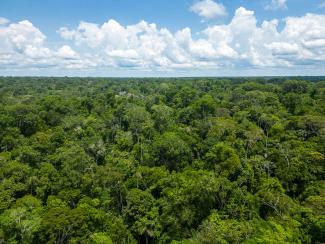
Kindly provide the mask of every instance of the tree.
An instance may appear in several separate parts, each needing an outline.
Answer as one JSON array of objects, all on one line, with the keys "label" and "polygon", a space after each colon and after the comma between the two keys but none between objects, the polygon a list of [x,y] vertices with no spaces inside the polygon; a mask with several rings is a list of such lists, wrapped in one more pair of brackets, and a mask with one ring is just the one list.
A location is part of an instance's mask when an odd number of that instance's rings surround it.
[{"label": "tree", "polygon": [[36,109],[29,106],[20,104],[21,105],[17,105],[10,108],[10,113],[15,119],[16,126],[20,129],[21,133],[26,136],[29,136],[33,134],[37,131],[43,126],[43,122],[39,116]]},{"label": "tree", "polygon": [[287,80],[289,81],[285,81],[282,85],[282,89],[284,93],[294,92],[295,93],[306,93],[308,89],[308,83],[304,81],[300,80]]},{"label": "tree", "polygon": [[211,169],[212,169],[214,168],[216,172],[222,175],[227,176],[233,176],[240,168],[240,160],[234,149],[227,145],[223,143],[219,143],[215,145],[206,153],[205,157],[209,165],[207,166]]},{"label": "tree", "polygon": [[30,167],[26,165],[13,161],[3,161],[5,162],[0,161],[0,181],[1,179],[0,188],[0,210],[4,210],[8,208],[14,202],[16,198],[19,198],[23,196],[28,193],[28,180],[32,172]]},{"label": "tree", "polygon": [[233,219],[221,219],[217,212],[213,212],[203,223],[199,228],[199,231],[189,243],[202,243],[206,244],[223,243],[242,243],[246,241],[251,237],[253,233],[253,229],[249,222],[244,221],[240,221]]},{"label": "tree", "polygon": [[100,232],[98,233],[94,233],[90,235],[90,243],[93,244],[113,244],[113,243],[110,237],[105,233]]},{"label": "tree", "polygon": [[165,233],[162,237],[163,239],[166,234],[167,241],[173,240],[177,240],[191,236],[191,230],[198,227],[202,221],[209,215],[211,210],[215,208],[220,210],[226,205],[231,189],[230,182],[224,178],[217,178],[212,172],[200,170],[186,170],[186,171],[172,174],[166,179],[161,182],[160,189],[162,189],[160,202],[162,214],[160,219]]},{"label": "tree", "polygon": [[153,150],[153,156],[155,161],[157,165],[164,165],[170,170],[176,170],[181,168],[188,164],[191,160],[192,154],[191,156],[191,151],[189,147],[186,142],[179,137],[176,133],[172,132],[165,132],[164,134],[154,139],[152,146]]},{"label": "tree", "polygon": [[41,224],[43,212],[44,211],[40,201],[36,198],[30,195],[27,195],[22,198],[18,199],[13,207],[4,211],[0,216],[0,226],[4,233],[4,242],[10,242],[16,240],[20,243],[38,243],[38,234],[41,228]]},{"label": "tree", "polygon": [[42,229],[42,241],[48,241],[54,243],[62,244],[72,239],[78,241],[85,239],[89,233],[88,231],[87,218],[86,213],[81,208],[71,209],[67,207],[55,207],[49,209],[45,215],[41,223]]},{"label": "tree", "polygon": [[148,113],[144,107],[134,105],[127,108],[125,114],[125,119],[128,124],[128,126],[130,129],[134,134],[138,142],[139,142],[141,133],[145,132],[149,133],[153,125],[150,114]]},{"label": "tree", "polygon": [[201,119],[205,119],[209,116],[213,116],[216,110],[217,106],[217,105],[214,99],[209,95],[205,95],[195,101],[192,105],[194,109],[199,115]]},{"label": "tree", "polygon": [[172,119],[173,117],[173,109],[165,105],[153,105],[151,108],[151,109],[153,113],[152,115],[154,120],[155,126],[156,129],[161,132],[167,130],[171,125],[173,121]]},{"label": "tree", "polygon": [[285,94],[282,100],[282,102],[285,106],[287,109],[289,113],[293,114],[297,114],[300,112],[301,108],[301,107],[303,103],[301,96],[295,93],[290,92],[290,93]]},{"label": "tree", "polygon": [[156,205],[155,200],[152,195],[148,192],[137,189],[131,189],[126,196],[126,200],[127,204],[124,210],[124,214],[126,219],[126,222],[130,224],[132,230],[138,238],[138,240],[145,239],[145,243],[148,243],[149,240],[159,237],[160,233],[160,225],[158,221],[159,217],[158,209]]},{"label": "tree", "polygon": [[277,178],[268,178],[263,181],[258,190],[257,195],[260,200],[260,214],[263,218],[267,218],[267,216],[274,215],[281,218],[285,215],[294,212],[298,206],[288,196],[284,194],[284,190]]}]

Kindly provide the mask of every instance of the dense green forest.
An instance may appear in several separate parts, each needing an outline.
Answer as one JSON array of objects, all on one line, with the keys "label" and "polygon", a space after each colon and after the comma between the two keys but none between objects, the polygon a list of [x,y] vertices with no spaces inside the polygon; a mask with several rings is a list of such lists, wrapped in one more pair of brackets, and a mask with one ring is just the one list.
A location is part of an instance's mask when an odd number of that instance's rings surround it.
[{"label": "dense green forest", "polygon": [[214,78],[162,79],[64,78],[1,77],[0,82],[0,243],[171,243],[175,244],[244,243],[322,243],[325,239],[325,181],[324,176],[325,156],[325,81],[321,79],[261,78],[246,78],[221,79]]}]

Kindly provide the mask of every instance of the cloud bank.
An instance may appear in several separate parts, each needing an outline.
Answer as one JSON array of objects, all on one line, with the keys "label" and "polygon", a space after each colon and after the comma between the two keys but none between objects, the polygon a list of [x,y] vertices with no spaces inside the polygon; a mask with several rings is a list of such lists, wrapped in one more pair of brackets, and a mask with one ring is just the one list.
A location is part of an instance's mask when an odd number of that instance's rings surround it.
[{"label": "cloud bank", "polygon": [[222,3],[218,3],[213,1],[214,0],[202,0],[198,2],[197,2],[190,7],[190,11],[191,11],[206,19],[210,19],[222,17],[226,15],[227,15],[226,9],[225,8]]},{"label": "cloud bank", "polygon": [[199,37],[194,37],[190,28],[185,28],[172,33],[169,29],[159,27],[155,24],[144,21],[131,25],[125,26],[112,19],[100,25],[95,23],[82,22],[75,28],[62,27],[57,32],[65,45],[54,47],[50,47],[47,43],[46,36],[28,20],[24,20],[17,23],[9,23],[3,20],[0,26],[0,70],[45,69],[58,70],[92,70],[109,68],[143,70],[162,70],[166,71],[189,70],[215,70],[243,68],[278,68],[307,67],[314,68],[325,67],[325,15],[307,14],[300,17],[287,17],[284,21],[284,27],[279,31],[279,20],[264,21],[258,26],[254,12],[240,6],[228,24],[212,25],[202,30]]}]

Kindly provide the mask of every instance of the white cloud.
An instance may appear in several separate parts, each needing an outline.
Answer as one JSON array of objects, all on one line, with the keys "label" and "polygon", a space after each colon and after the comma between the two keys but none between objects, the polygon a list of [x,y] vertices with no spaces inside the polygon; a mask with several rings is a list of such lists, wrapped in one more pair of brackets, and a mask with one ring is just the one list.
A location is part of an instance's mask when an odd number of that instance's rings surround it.
[{"label": "white cloud", "polygon": [[267,4],[267,6],[266,4],[264,8],[267,10],[272,10],[285,9],[287,8],[286,1],[288,0],[271,0],[272,1]]},{"label": "white cloud", "polygon": [[24,52],[27,48],[30,45],[36,47],[41,47],[45,39],[45,36],[35,27],[34,27],[32,23],[26,20],[20,22],[11,24],[7,27],[0,27],[0,38],[2,37],[4,39],[4,43],[5,45],[9,45],[11,48],[15,49],[20,52]]},{"label": "white cloud", "polygon": [[77,54],[70,46],[66,45],[62,46],[57,52],[57,56],[64,59],[76,59],[78,55]]},{"label": "white cloud", "polygon": [[191,11],[206,19],[210,19],[222,17],[226,15],[227,15],[226,9],[222,3],[218,3],[212,0],[199,0],[201,1],[197,2],[190,7],[190,11]]},{"label": "white cloud", "polygon": [[285,20],[285,27],[280,33],[277,29],[279,22],[278,20],[265,21],[258,27],[254,12],[241,7],[236,10],[236,12],[230,23],[225,25],[212,25],[201,32],[203,36],[198,39],[194,39],[189,28],[182,29],[173,34],[168,29],[158,29],[156,25],[142,21],[135,25],[123,26],[114,20],[110,20],[101,26],[82,22],[75,30],[61,29],[60,33],[63,38],[74,40],[75,44],[86,49],[91,49],[94,55],[102,57],[102,61],[115,66],[119,66],[151,68],[158,67],[162,68],[181,67],[217,67],[225,65],[238,65],[270,67],[283,66],[292,66],[303,60],[315,61],[320,60],[319,56],[323,51],[325,37],[323,37],[325,31],[322,24],[325,20],[325,16],[309,14],[302,17],[290,17]]},{"label": "white cloud", "polygon": [[265,47],[270,50],[271,50],[274,55],[295,55],[299,53],[299,47],[296,43],[278,42],[273,42],[269,44],[265,44]]},{"label": "white cloud", "polygon": [[[25,20],[17,23],[12,23],[7,26],[0,26],[0,54],[2,58],[2,64],[8,63],[14,65],[15,63],[19,66],[24,65],[30,63],[40,62],[41,59],[47,58],[51,55],[51,51],[43,45],[46,38],[31,22]],[[30,60],[36,60],[34,62]]]},{"label": "white cloud", "polygon": [[12,23],[6,26],[0,26],[0,59],[1,69],[7,69],[50,68],[65,68],[77,63],[78,64],[87,62],[86,57],[81,60],[71,60],[73,59],[77,59],[78,56],[76,52],[72,50],[70,46],[65,45],[56,51],[46,46],[46,36],[28,20],[24,20],[17,23]]},{"label": "white cloud", "polygon": [[3,17],[0,17],[0,25],[5,25],[9,23],[9,20]]},{"label": "white cloud", "polygon": [[202,30],[198,38],[193,35],[191,29],[187,27],[173,33],[165,28],[160,28],[155,24],[142,21],[132,25],[125,26],[114,20],[109,20],[101,25],[93,23],[82,22],[75,28],[70,29],[63,27],[58,30],[63,42],[59,47],[51,47],[47,45],[45,35],[30,22],[26,20],[0,27],[0,70],[7,69],[19,69],[34,68],[67,70],[72,69],[88,69],[92,70],[112,68],[117,69],[156,71],[185,70],[216,70],[227,67],[232,68],[269,68],[300,67],[307,64],[311,67],[325,67],[325,15],[308,14],[300,17],[288,17],[284,19],[283,28],[278,30],[279,20],[264,21],[258,25],[254,12],[241,7],[236,10],[229,23],[220,25],[212,25]]}]

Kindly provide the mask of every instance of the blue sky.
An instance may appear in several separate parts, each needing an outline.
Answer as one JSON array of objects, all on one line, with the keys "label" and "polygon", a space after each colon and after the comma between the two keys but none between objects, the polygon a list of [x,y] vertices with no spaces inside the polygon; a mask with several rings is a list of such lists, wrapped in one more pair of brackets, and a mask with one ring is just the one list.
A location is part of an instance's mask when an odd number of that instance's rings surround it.
[{"label": "blue sky", "polygon": [[100,0],[58,0],[54,1],[46,0],[0,0],[0,61],[0,75],[22,75],[117,76],[201,76],[266,75],[325,75],[325,0],[227,0],[222,1],[206,0],[166,0],[162,1]]}]

